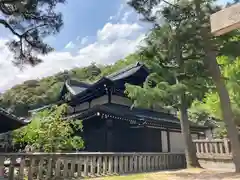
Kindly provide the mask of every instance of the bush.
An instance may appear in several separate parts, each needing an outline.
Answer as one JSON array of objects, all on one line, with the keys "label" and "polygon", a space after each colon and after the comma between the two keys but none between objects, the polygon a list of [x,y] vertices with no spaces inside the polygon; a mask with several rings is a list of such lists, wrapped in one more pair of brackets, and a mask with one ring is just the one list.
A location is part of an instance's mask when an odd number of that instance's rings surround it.
[{"label": "bush", "polygon": [[43,152],[58,152],[70,150],[79,150],[84,148],[84,143],[83,139],[79,136],[75,136],[75,131],[83,131],[82,122],[78,120],[64,119],[65,113],[66,115],[67,105],[63,105],[59,106],[54,106],[49,110],[45,110],[34,115],[30,124],[13,132],[13,141],[14,145],[26,146],[27,145],[31,147],[34,151]]}]

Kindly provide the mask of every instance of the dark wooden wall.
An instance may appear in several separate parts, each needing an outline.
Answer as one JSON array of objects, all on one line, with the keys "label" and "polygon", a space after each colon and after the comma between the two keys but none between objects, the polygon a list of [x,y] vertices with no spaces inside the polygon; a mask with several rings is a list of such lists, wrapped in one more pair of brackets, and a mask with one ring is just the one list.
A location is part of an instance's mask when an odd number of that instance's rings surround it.
[{"label": "dark wooden wall", "polygon": [[119,120],[115,119],[106,119],[94,118],[84,121],[83,120],[84,131],[82,136],[83,136],[85,143],[85,147],[84,151],[99,152],[158,152],[162,152],[161,135],[161,129],[145,128],[130,128],[130,124],[126,121]]},{"label": "dark wooden wall", "polygon": [[85,147],[84,151],[95,152],[102,152],[106,151],[106,140],[105,133],[106,129],[105,125],[105,121],[99,118],[94,118],[83,121],[83,133],[81,134],[84,140]]}]

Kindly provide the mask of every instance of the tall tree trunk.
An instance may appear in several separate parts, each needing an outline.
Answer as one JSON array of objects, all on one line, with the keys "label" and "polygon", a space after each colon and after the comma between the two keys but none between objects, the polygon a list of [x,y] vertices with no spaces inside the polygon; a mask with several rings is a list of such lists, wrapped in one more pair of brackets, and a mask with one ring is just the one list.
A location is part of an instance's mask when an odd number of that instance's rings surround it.
[{"label": "tall tree trunk", "polygon": [[[186,100],[186,96],[185,92],[181,94],[179,98],[180,104],[180,110],[181,118],[180,116],[181,127],[181,131],[184,139],[185,147],[185,154],[186,158],[187,168],[196,167],[201,167],[198,161],[198,159],[196,153],[196,147],[193,143],[191,134],[188,116],[188,106]],[[176,35],[175,40],[176,38],[176,57],[180,68],[183,67],[184,62],[182,56],[182,50],[181,43],[179,39],[179,34],[178,27],[181,25],[179,24],[176,29]],[[178,79],[176,76],[176,84],[178,84]],[[179,70],[182,71],[184,74],[184,70],[182,69]]]},{"label": "tall tree trunk", "polygon": [[211,75],[215,83],[220,99],[221,108],[224,122],[225,122],[226,127],[227,131],[227,134],[230,140],[232,149],[233,161],[235,165],[235,168],[236,172],[240,172],[240,143],[238,135],[238,131],[236,127],[236,125],[234,121],[234,117],[233,112],[231,107],[231,103],[227,89],[225,84],[224,79],[221,74],[220,69],[217,63],[215,53],[208,50],[206,50],[207,59],[205,60],[205,64],[207,64]]},{"label": "tall tree trunk", "polygon": [[196,148],[192,140],[192,138],[190,130],[190,126],[188,118],[188,114],[186,100],[185,93],[183,93],[180,97],[180,110],[181,118],[180,116],[181,127],[181,131],[184,138],[185,148],[185,154],[186,158],[187,168],[196,167],[200,167],[196,153]]},{"label": "tall tree trunk", "polygon": [[[204,61],[205,65],[208,67],[211,77],[212,77],[217,89],[220,99],[221,108],[224,122],[225,122],[226,127],[227,131],[227,134],[230,140],[232,149],[233,161],[235,165],[235,168],[236,172],[240,172],[240,143],[238,135],[238,131],[235,124],[233,116],[233,112],[231,107],[231,103],[227,89],[219,67],[216,58],[216,54],[214,50],[210,35],[209,36],[208,28],[204,27],[199,30],[203,39],[204,45],[204,51],[206,55],[206,57]],[[195,0],[196,12],[198,19],[204,19],[201,17],[203,17],[201,9],[201,1],[199,0]]]}]

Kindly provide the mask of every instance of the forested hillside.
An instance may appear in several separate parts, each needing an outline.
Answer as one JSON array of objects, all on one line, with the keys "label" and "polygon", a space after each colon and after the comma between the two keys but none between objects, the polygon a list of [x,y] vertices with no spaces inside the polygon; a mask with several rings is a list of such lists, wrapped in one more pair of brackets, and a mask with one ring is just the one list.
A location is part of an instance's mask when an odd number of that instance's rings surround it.
[{"label": "forested hillside", "polygon": [[17,85],[7,91],[1,95],[0,106],[19,116],[26,116],[28,111],[28,110],[40,107],[47,104],[51,103],[56,102],[59,96],[60,91],[63,84],[67,79],[75,79],[81,81],[85,81],[91,82],[95,81],[101,77],[107,75],[116,71],[128,65],[138,61],[137,56],[135,55],[131,55],[126,58],[122,60],[117,61],[114,65],[105,65],[107,66],[92,64],[87,67],[80,68],[76,68],[69,71],[65,71],[49,77],[38,80],[30,80],[23,83],[24,84]]}]

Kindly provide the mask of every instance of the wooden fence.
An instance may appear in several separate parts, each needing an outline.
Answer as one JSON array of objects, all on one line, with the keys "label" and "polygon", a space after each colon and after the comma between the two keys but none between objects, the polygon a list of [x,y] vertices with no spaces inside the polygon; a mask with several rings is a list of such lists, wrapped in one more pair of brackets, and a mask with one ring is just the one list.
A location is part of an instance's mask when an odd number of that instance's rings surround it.
[{"label": "wooden fence", "polygon": [[195,143],[198,157],[200,158],[217,159],[231,159],[232,157],[231,148],[230,143],[228,139],[213,139],[211,140],[205,139],[201,140],[194,140],[193,142]]},{"label": "wooden fence", "polygon": [[233,170],[236,168],[235,167],[232,160],[232,153],[230,143],[228,139],[214,139],[210,140],[205,139],[201,140],[194,140],[195,146],[196,144],[197,156],[202,167],[206,168],[215,169],[224,169]]},{"label": "wooden fence", "polygon": [[[30,180],[35,179],[67,179],[85,177],[96,177],[100,176],[113,175],[142,172],[163,170],[172,169],[185,168],[185,154],[167,153],[34,153],[32,154],[0,154],[2,160],[1,163],[5,158],[5,169],[9,171],[4,173],[7,175],[7,179],[12,180],[16,178],[19,180],[28,179]],[[6,162],[6,158],[10,159]]]}]

